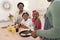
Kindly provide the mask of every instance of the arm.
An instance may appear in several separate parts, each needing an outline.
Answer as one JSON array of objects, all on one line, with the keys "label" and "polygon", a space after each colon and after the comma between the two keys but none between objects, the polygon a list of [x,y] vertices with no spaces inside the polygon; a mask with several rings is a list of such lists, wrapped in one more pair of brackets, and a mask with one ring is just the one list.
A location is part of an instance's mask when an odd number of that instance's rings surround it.
[{"label": "arm", "polygon": [[21,23],[20,27],[23,28],[28,29],[28,28],[25,24],[24,20],[22,20]]},{"label": "arm", "polygon": [[18,11],[14,14],[14,19],[16,25],[17,22],[17,18],[19,14],[19,11]]},{"label": "arm", "polygon": [[40,19],[37,19],[36,23],[37,21],[36,25],[37,23],[37,29],[41,29],[41,24],[40,26],[41,22]]}]

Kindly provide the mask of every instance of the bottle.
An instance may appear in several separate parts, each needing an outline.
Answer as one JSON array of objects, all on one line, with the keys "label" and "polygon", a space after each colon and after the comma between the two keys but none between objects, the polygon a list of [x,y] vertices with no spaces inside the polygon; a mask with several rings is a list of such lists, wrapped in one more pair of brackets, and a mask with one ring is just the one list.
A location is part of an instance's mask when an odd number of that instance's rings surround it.
[{"label": "bottle", "polygon": [[18,26],[18,24],[16,24],[16,32],[18,32],[19,31]]},{"label": "bottle", "polygon": [[13,27],[12,26],[11,32],[15,32],[15,28]]},{"label": "bottle", "polygon": [[20,29],[16,28],[16,32],[20,31],[18,30]]},{"label": "bottle", "polygon": [[9,25],[9,31],[11,32],[15,32],[15,28],[11,25]]}]

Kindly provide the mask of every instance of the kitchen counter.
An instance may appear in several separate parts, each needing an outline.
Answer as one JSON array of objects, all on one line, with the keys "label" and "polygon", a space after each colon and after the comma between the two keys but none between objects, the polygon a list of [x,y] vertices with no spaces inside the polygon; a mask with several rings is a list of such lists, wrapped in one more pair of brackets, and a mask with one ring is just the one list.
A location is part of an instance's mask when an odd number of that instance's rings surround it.
[{"label": "kitchen counter", "polygon": [[[34,38],[30,36],[31,37],[23,37],[19,36],[19,34],[15,32],[14,33],[10,32],[7,28],[0,28],[0,40],[39,40],[39,37],[38,37],[34,39]],[[19,30],[22,31],[24,29],[20,30],[22,29]]]}]

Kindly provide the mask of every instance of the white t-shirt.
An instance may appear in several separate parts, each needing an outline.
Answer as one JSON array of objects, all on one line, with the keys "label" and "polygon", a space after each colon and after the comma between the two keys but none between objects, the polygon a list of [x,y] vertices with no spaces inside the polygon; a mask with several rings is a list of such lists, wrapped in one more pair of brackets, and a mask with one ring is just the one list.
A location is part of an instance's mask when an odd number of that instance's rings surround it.
[{"label": "white t-shirt", "polygon": [[31,30],[34,31],[34,27],[33,23],[31,19],[28,19],[26,22],[24,19],[21,21],[21,25],[22,24],[26,26]]},{"label": "white t-shirt", "polygon": [[29,15],[30,17],[30,13],[24,10],[23,11],[23,12],[17,16],[17,20],[15,20],[19,23],[21,23],[22,19],[23,19],[22,16],[24,12],[27,12]]}]

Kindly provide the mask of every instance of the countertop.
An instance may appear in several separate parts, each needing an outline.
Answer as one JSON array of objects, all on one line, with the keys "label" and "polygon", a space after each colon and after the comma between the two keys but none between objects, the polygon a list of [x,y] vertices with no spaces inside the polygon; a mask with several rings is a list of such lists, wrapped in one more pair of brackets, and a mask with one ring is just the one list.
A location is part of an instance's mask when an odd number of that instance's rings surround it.
[{"label": "countertop", "polygon": [[[10,32],[7,28],[0,28],[0,40],[39,40],[39,37],[35,38],[31,37],[32,36],[28,37],[23,37],[19,36],[19,33],[13,32],[15,33]],[[23,29],[20,29],[21,32]]]}]

